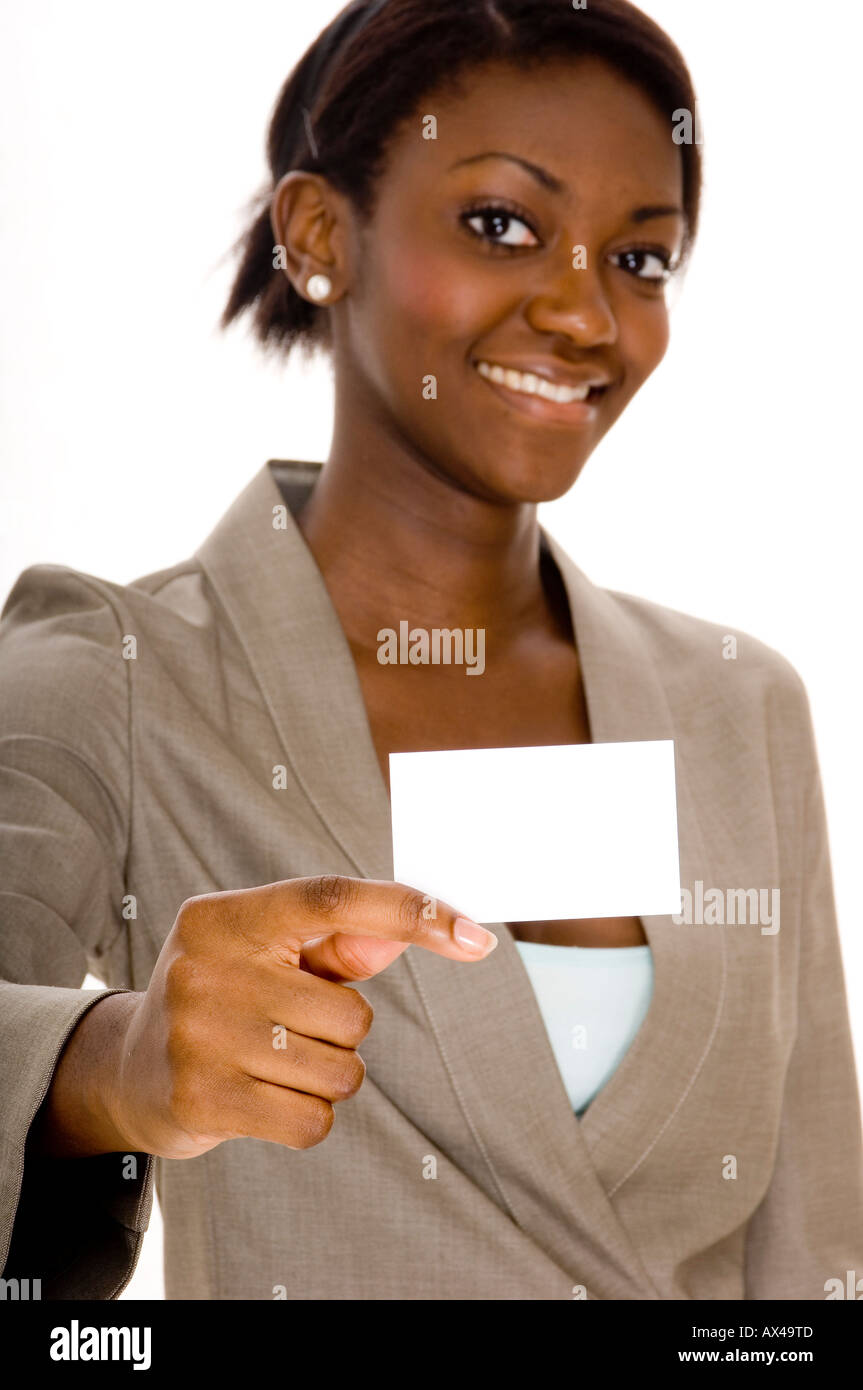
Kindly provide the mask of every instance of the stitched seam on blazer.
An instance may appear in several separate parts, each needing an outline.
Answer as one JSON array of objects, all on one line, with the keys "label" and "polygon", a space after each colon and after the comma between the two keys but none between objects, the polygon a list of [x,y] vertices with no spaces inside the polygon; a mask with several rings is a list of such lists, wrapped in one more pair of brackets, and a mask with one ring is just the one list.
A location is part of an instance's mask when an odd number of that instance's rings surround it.
[{"label": "stitched seam on blazer", "polygon": [[[38,734],[24,733],[11,733],[0,737],[0,746],[6,744],[33,743],[46,745],[50,748],[59,748],[62,752],[81,766],[104,795],[119,822],[124,825],[125,818],[113,794],[99,774],[77,750],[57,739]],[[42,781],[27,770],[13,767],[12,770],[37,781]],[[87,825],[101,841],[102,838],[97,829],[88,820]],[[53,793],[55,788],[49,787]]]},{"label": "stitched seam on blazer", "polygon": [[[126,834],[122,865],[123,889],[128,888],[128,867],[131,854],[132,835],[133,781],[132,735],[132,705],[131,662],[124,660],[127,701],[126,735],[127,739],[128,796],[127,815],[125,820]],[[119,639],[130,630],[131,624],[124,623],[116,596],[108,585],[101,582],[95,577],[65,567],[66,578],[71,577],[98,598],[110,609],[114,617]],[[131,971],[132,949],[130,935],[126,921],[122,922],[109,943],[100,946],[100,954],[107,955],[124,933],[127,939],[127,954]],[[102,786],[102,782],[83,759],[78,758]]]},{"label": "stitched seam on blazer", "polygon": [[[40,735],[24,734],[9,734],[0,739],[0,744],[31,742],[59,749],[86,772],[91,780],[102,793],[122,825],[124,817],[111,791],[85,758],[73,748],[59,740]],[[97,826],[87,819],[87,827],[102,848],[106,862],[110,866],[113,861],[112,847],[108,845]],[[125,930],[125,923],[121,924],[109,941],[100,941],[94,944],[94,949],[99,956],[107,955]],[[15,772],[34,781],[40,781],[30,771],[13,768]],[[126,887],[125,857],[128,853],[124,848],[124,862],[122,868],[123,886]],[[64,921],[54,910],[50,909],[59,920]],[[16,896],[29,897],[23,894]],[[48,903],[41,906],[49,907]]]},{"label": "stitched seam on blazer", "polygon": [[[127,832],[123,863],[124,885],[132,838],[131,832],[132,792],[132,752],[131,733],[132,723],[131,674],[129,668],[132,662],[124,661],[126,669],[127,709],[127,757],[129,773],[128,803],[126,825]],[[82,586],[98,596],[110,609],[116,622],[118,635],[121,639],[124,634],[129,631],[131,625],[124,622],[115,594],[107,584],[103,584],[93,577],[85,575],[80,572],[71,570],[66,573],[71,574]],[[120,930],[125,930],[125,924]]]},{"label": "stitched seam on blazer", "polygon": [[442,1038],[434,1019],[421,981],[415,972],[412,964],[408,959],[407,963],[413,977],[415,986],[420,997],[443,1061],[444,1066],[471,1134],[490,1173],[502,1203],[515,1224],[519,1225],[516,1215],[503,1190],[486,1147],[470,1116],[466,1102],[460,1087],[451,1067]]},{"label": "stitched seam on blazer", "polygon": [[722,949],[722,978],[719,998],[712,1028],[696,1068],[674,1108],[653,1139],[640,1156],[607,1194],[610,1199],[641,1165],[659,1141],[679,1111],[698,1077],[715,1039],[724,1006],[727,982],[727,951],[724,933],[720,938]]},{"label": "stitched seam on blazer", "polygon": [[[413,978],[417,992],[421,999],[433,1034],[440,1052],[444,1066],[471,1134],[491,1176],[502,1203],[510,1218],[519,1230],[523,1230],[499,1180],[488,1151],[470,1116],[466,1101],[450,1065],[441,1035],[436,1025],[421,981],[414,969],[412,962],[406,956],[406,962]],[[585,1291],[588,1300],[599,1301],[596,1296],[585,1286]]]},{"label": "stitched seam on blazer", "polygon": [[[127,839],[122,869],[124,894],[131,894],[131,885],[129,879],[129,870],[134,839],[133,829],[136,801],[136,772],[134,754],[134,718],[132,662],[126,660],[127,720],[128,812],[127,827]],[[131,983],[134,979],[134,962],[135,954],[132,930],[124,920],[114,939],[115,943],[124,933],[126,944],[126,977]],[[124,626],[121,622],[121,635]]]}]

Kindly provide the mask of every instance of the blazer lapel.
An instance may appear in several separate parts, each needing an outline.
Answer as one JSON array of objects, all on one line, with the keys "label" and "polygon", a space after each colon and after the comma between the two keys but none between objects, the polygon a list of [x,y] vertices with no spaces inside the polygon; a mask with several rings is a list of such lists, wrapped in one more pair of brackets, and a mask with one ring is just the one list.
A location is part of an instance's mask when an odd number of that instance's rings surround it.
[{"label": "blazer lapel", "polygon": [[290,513],[286,517],[281,482],[294,507],[312,487],[322,465],[271,460],[253,478],[195,554],[236,630],[282,742],[285,758],[329,835],[334,838],[361,877],[392,879],[392,863],[389,801],[371,736],[358,677],[351,652],[319,570]]},{"label": "blazer lapel", "polygon": [[[593,1101],[580,1123],[580,1131],[610,1197],[635,1173],[670,1124],[697,1077],[717,1029],[725,995],[727,969],[725,932],[674,924],[671,914],[641,917],[654,959],[654,992],[644,1024],[612,1079]],[[691,751],[681,738],[651,653],[621,600],[592,584],[551,537],[548,541],[567,587],[582,670],[593,742],[666,739],[674,740],[681,886],[719,881],[710,816],[722,816],[722,807],[706,807],[696,801],[696,770],[690,759]]]},{"label": "blazer lapel", "polygon": [[[676,926],[669,915],[641,918],[654,957],[654,993],[647,1017],[622,1063],[579,1122],[573,1114],[528,976],[506,924],[493,924],[501,944],[488,960],[463,971],[429,952],[409,951],[392,966],[410,973],[478,1155],[476,1173],[485,1191],[594,1298],[647,1299],[659,1297],[611,1199],[638,1170],[668,1130],[697,1078],[715,1034],[725,992],[725,933]],[[327,829],[361,877],[392,879],[390,812],[352,655],[314,559],[289,516],[286,530],[274,528],[274,510],[284,503],[279,484],[299,499],[312,484],[321,465],[271,461],[255,476],[197,554],[244,646],[294,773]],[[675,738],[674,722],[658,672],[634,620],[616,597],[592,584],[551,537],[545,536],[569,594],[593,742]],[[681,882],[712,881],[690,771],[675,739]],[[386,1093],[388,1069],[402,1065],[400,1057],[381,1056],[370,1071],[376,1085]]]}]

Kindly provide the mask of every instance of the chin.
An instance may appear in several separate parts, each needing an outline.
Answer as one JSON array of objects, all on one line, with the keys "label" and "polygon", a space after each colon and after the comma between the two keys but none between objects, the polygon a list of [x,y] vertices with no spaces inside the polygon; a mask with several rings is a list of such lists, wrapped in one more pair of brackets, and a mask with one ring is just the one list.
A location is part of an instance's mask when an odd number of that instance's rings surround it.
[{"label": "chin", "polygon": [[553,501],[565,495],[575,484],[589,456],[579,451],[555,468],[550,468],[547,461],[538,463],[528,459],[518,462],[510,461],[506,468],[502,469],[499,464],[484,471],[481,480],[495,500],[508,503],[537,504]]}]

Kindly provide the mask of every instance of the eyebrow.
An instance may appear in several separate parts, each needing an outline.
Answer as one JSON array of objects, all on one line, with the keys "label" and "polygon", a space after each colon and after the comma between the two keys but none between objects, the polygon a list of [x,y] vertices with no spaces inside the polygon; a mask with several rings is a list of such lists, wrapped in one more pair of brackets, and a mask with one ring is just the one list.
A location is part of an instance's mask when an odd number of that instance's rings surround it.
[{"label": "eyebrow", "polygon": [[[519,156],[503,151],[490,151],[460,159],[450,166],[450,172],[456,168],[490,159],[504,159],[517,164],[526,170],[543,186],[553,192],[559,194],[567,191],[567,185],[543,168]],[[685,219],[686,215],[683,209],[676,205],[652,205],[635,209],[629,219],[635,223],[640,223],[660,217],[677,216]]]},{"label": "eyebrow", "polygon": [[655,206],[646,206],[635,210],[631,215],[631,220],[637,224],[651,219],[675,215],[684,219],[686,215],[683,209],[676,205],[657,205]]},{"label": "eyebrow", "polygon": [[541,167],[521,157],[503,151],[491,151],[460,159],[450,166],[450,171],[458,167],[468,165],[491,158],[504,159],[514,162],[522,167],[528,172],[541,184],[555,193],[563,193],[566,189],[566,185]]}]

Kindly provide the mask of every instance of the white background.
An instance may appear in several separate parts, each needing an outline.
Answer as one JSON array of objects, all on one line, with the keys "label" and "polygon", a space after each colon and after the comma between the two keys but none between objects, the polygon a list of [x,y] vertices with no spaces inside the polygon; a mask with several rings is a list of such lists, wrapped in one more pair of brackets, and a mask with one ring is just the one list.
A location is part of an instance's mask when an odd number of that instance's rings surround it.
[{"label": "white background", "polygon": [[[327,368],[266,364],[240,329],[223,336],[215,328],[231,279],[225,253],[244,224],[243,205],[265,176],[264,137],[271,106],[289,69],[339,6],[331,2],[156,0],[144,10],[100,0],[8,0],[0,14],[1,189],[0,597],[27,564],[53,561],[123,582],[188,556],[267,457],[326,458],[332,394]],[[834,0],[643,0],[681,46],[695,74],[708,144],[703,230],[673,323],[673,343],[665,363],[597,452],[570,496],[545,510],[544,520],[594,582],[642,595],[760,638],[789,657],[807,683],[815,720],[828,811],[846,972],[858,1057],[863,1060],[863,952],[857,891],[860,831],[859,607],[860,395],[859,111],[860,6]],[[156,1217],[128,1297],[161,1297],[159,1228]]]}]

